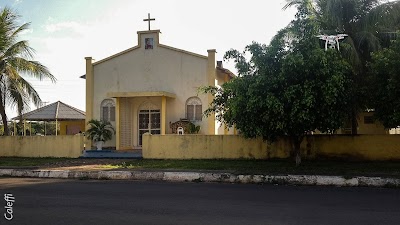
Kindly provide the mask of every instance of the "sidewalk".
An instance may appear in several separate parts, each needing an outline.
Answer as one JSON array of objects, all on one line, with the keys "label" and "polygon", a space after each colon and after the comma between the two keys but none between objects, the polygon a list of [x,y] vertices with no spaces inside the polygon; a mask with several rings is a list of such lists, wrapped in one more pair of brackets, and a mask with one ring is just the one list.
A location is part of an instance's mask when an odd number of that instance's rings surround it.
[{"label": "sidewalk", "polygon": [[182,171],[160,170],[139,170],[131,169],[109,170],[98,170],[82,167],[60,168],[51,168],[47,169],[41,168],[6,168],[2,167],[0,170],[0,176],[11,177],[53,178],[60,179],[88,179],[111,180],[144,180],[157,181],[180,182],[210,182],[233,183],[238,183],[245,184],[249,183],[256,184],[274,184],[297,185],[343,186],[358,187],[400,187],[400,179],[392,178],[370,177],[361,176],[357,177],[328,176],[312,175],[251,175],[243,174],[239,175],[228,172],[220,171]]}]

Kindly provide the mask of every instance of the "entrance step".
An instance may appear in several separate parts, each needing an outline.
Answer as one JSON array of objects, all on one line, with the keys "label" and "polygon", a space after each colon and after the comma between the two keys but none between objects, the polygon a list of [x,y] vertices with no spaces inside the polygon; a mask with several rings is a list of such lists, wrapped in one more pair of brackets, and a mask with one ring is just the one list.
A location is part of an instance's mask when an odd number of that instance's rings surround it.
[{"label": "entrance step", "polygon": [[106,150],[85,150],[84,149],[82,157],[81,155],[80,158],[125,158],[138,159],[142,159],[142,154],[141,150],[127,151]]}]

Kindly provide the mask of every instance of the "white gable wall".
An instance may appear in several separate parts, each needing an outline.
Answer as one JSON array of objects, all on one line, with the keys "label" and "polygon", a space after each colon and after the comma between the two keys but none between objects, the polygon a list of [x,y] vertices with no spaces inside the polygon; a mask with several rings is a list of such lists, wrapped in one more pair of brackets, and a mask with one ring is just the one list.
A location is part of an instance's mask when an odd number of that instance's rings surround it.
[{"label": "white gable wall", "polygon": [[162,49],[155,50],[145,50],[155,52],[139,52],[133,51],[121,56],[94,66],[95,93],[105,88],[109,90],[108,92],[157,91],[165,91],[177,94],[176,91],[190,91],[198,86],[206,84],[207,60],[166,49]]}]

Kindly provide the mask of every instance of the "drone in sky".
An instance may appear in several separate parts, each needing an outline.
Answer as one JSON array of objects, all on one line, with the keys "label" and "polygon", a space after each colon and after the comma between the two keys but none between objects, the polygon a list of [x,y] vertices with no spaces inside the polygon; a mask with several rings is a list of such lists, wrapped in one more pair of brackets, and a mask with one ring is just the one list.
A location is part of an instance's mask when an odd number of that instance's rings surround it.
[{"label": "drone in sky", "polygon": [[332,49],[333,47],[333,49],[337,47],[338,51],[339,49],[339,40],[341,40],[348,36],[347,34],[338,34],[336,35],[318,35],[317,37],[320,39],[325,41],[325,50],[329,49],[328,48],[328,47]]}]

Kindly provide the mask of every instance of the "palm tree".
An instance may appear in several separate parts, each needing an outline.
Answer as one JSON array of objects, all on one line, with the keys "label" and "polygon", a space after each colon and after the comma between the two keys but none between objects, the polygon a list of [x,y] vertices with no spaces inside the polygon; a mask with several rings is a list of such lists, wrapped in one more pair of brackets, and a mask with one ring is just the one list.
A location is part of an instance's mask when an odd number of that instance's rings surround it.
[{"label": "palm tree", "polygon": [[33,61],[34,49],[30,48],[27,40],[18,40],[18,36],[24,31],[28,29],[30,24],[26,23],[20,26],[17,23],[18,16],[10,8],[4,8],[0,13],[0,114],[4,127],[4,134],[9,135],[7,122],[6,105],[17,108],[18,115],[21,115],[23,110],[29,108],[30,103],[33,102],[35,106],[39,106],[41,103],[41,98],[34,88],[22,75],[36,78],[40,80],[47,78],[54,82],[56,81],[56,78],[50,73],[48,69],[39,62]]},{"label": "palm tree", "polygon": [[347,58],[353,68],[354,75],[353,82],[354,93],[351,100],[353,106],[352,112],[349,113],[352,127],[352,134],[357,134],[357,118],[358,110],[362,110],[368,108],[368,93],[365,76],[366,72],[366,62],[370,60],[370,53],[379,50],[386,42],[387,38],[392,32],[399,28],[400,14],[400,1],[364,0],[286,0],[287,2],[284,9],[294,6],[299,8],[303,7],[311,8],[309,16],[314,17],[318,22],[324,34],[331,34],[344,33],[349,36],[343,41],[345,43],[341,49],[343,56]]}]

